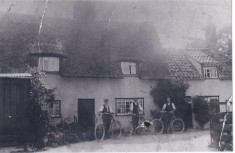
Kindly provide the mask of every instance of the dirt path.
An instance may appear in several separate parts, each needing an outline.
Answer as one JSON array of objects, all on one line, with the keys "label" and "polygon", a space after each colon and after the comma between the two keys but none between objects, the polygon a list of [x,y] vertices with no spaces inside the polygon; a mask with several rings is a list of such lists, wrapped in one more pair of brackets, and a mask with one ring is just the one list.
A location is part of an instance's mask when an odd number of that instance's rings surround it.
[{"label": "dirt path", "polygon": [[87,142],[83,142],[60,147],[56,148],[51,148],[44,152],[100,152],[134,152],[143,151],[147,152],[150,151],[154,152],[159,151],[168,151],[170,152],[175,151],[179,152],[181,151],[185,152],[190,151],[216,151],[216,150],[208,147],[210,143],[210,138],[209,131],[197,131],[195,132],[186,132],[182,134],[159,135],[148,135],[138,136],[124,137],[117,140],[109,139],[110,140],[105,140],[102,142],[93,141]]},{"label": "dirt path", "polygon": [[[48,148],[42,153],[48,153],[61,152],[59,153],[68,152],[141,152],[139,151],[145,152],[149,152],[166,151],[171,152],[175,151],[179,152],[198,151],[216,151],[216,150],[208,147],[210,143],[210,138],[209,131],[193,131],[191,132],[187,132],[180,134],[148,135],[125,137],[116,140],[112,139],[108,139],[101,142],[94,141],[80,142],[75,144],[71,144],[54,148]],[[19,150],[19,148],[0,148],[0,153],[6,153]]]}]

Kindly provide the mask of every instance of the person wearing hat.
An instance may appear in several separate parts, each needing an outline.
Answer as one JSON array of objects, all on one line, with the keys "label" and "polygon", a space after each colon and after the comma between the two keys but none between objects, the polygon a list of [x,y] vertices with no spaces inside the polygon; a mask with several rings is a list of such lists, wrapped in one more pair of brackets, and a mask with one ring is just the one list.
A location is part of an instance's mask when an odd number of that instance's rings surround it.
[{"label": "person wearing hat", "polygon": [[137,99],[135,97],[133,104],[132,102],[130,108],[130,112],[132,115],[132,119],[133,129],[136,129],[137,125],[138,127],[139,119],[139,115],[142,110],[143,112],[143,107],[139,104]]},{"label": "person wearing hat", "polygon": [[112,109],[109,105],[109,99],[104,99],[104,104],[100,107],[99,112],[99,116],[102,112],[102,119],[104,124],[105,130],[105,136],[108,137],[109,137],[109,133],[108,132],[110,128],[111,120],[112,119],[111,114],[113,114],[113,110]]}]

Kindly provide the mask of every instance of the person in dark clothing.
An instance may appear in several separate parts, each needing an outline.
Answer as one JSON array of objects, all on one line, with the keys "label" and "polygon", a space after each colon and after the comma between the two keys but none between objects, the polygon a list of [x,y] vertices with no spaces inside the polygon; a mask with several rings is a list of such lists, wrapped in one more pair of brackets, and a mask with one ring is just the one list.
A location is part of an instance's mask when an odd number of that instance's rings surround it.
[{"label": "person in dark clothing", "polygon": [[130,112],[132,115],[132,119],[133,129],[136,129],[137,125],[138,127],[139,117],[140,111],[143,111],[143,107],[138,103],[137,99],[134,99],[134,100],[133,104],[132,102],[130,108]]},{"label": "person in dark clothing", "polygon": [[164,124],[165,129],[164,127],[164,133],[166,133],[168,128],[170,124],[171,119],[174,114],[174,112],[176,109],[175,104],[174,106],[174,102],[173,104],[168,96],[166,103],[163,105],[162,112],[163,110],[164,114],[163,118]]},{"label": "person in dark clothing", "polygon": [[111,115],[113,114],[113,110],[112,109],[109,105],[109,103],[108,105],[109,101],[108,99],[104,99],[104,104],[100,107],[99,112],[100,115],[102,112],[102,118],[105,130],[105,136],[108,137],[109,137],[109,133],[108,130],[109,132],[112,117]]}]

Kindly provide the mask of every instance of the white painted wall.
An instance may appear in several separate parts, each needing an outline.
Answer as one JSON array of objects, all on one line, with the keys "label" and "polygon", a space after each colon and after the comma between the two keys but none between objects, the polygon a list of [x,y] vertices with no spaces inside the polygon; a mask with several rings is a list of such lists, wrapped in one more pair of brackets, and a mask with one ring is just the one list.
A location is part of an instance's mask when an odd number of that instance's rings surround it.
[{"label": "white painted wall", "polygon": [[[62,116],[71,118],[72,120],[74,115],[78,116],[77,115],[77,104],[79,98],[83,99],[95,99],[95,112],[97,113],[100,106],[102,105],[105,98],[109,98],[112,109],[116,112],[115,103],[115,98],[124,98],[143,97],[144,101],[145,117],[147,118],[151,117],[150,111],[156,108],[153,102],[153,98],[150,94],[150,89],[156,85],[157,81],[151,80],[142,80],[137,77],[126,77],[123,79],[94,78],[63,77],[57,74],[46,74],[45,81],[50,88],[56,88],[56,98],[62,100],[61,106]],[[219,101],[224,101],[230,97],[232,93],[232,80],[206,79],[208,80],[194,80],[188,82],[190,86],[185,95],[193,97],[197,95],[206,96],[219,96]],[[124,126],[127,121],[131,120],[131,116],[116,116],[121,121]],[[195,126],[195,121],[193,121]]]},{"label": "white painted wall", "polygon": [[[95,99],[95,112],[97,113],[105,98],[109,98],[109,102],[111,106],[114,111],[116,110],[115,105],[115,98],[123,98],[144,97],[144,102],[145,116],[146,118],[151,117],[150,110],[156,109],[153,101],[153,99],[150,94],[151,87],[155,87],[156,81],[150,80],[142,80],[137,77],[126,77],[123,79],[94,78],[89,78],[67,77],[62,77],[56,74],[46,74],[45,81],[50,88],[57,88],[56,94],[56,98],[61,100],[61,109],[63,117],[68,117],[72,119],[75,114],[77,117],[77,104],[79,98],[86,99]],[[132,118],[129,116],[118,116],[117,118],[123,122],[126,122]]]},{"label": "white painted wall", "polygon": [[229,98],[232,94],[232,80],[227,80],[211,79],[207,79],[205,80],[194,80],[188,81],[189,85],[189,89],[186,91],[186,95],[189,96],[194,96],[198,95],[205,96],[219,96],[219,101],[221,102],[225,102],[225,100]]},{"label": "white painted wall", "polygon": [[[225,100],[229,100],[228,99],[232,94],[232,80],[227,80],[211,79],[207,79],[205,80],[196,80],[188,81],[189,85],[189,89],[186,92],[186,96],[192,96],[190,97],[197,96],[219,96],[219,101],[221,102],[225,102]],[[225,111],[226,108],[223,105],[219,107],[221,111]],[[193,115],[193,123],[194,129],[197,125]],[[206,123],[205,128],[209,128],[209,124],[207,124]]]}]

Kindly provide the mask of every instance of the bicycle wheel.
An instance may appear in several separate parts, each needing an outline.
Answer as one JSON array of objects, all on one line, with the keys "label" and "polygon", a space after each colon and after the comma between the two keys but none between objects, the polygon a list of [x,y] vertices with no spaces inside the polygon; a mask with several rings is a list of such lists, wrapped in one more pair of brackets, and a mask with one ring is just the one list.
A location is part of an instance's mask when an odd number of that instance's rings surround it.
[{"label": "bicycle wheel", "polygon": [[159,134],[161,134],[162,133],[164,129],[164,125],[162,121],[158,119],[154,119],[153,122],[154,129],[154,133]]},{"label": "bicycle wheel", "polygon": [[111,128],[112,136],[115,138],[119,138],[121,135],[121,123],[118,121],[113,121],[111,124]]},{"label": "bicycle wheel", "polygon": [[180,133],[184,131],[185,125],[182,119],[177,118],[173,120],[171,124],[171,127],[174,133]]},{"label": "bicycle wheel", "polygon": [[94,130],[95,138],[96,140],[101,141],[102,141],[105,135],[105,129],[103,125],[103,123],[97,123],[95,127],[95,132]]},{"label": "bicycle wheel", "polygon": [[133,132],[133,126],[131,121],[130,120],[125,128],[124,128],[122,133],[126,136],[131,136]]},{"label": "bicycle wheel", "polygon": [[154,128],[153,123],[151,120],[148,124],[149,125],[144,126],[146,127],[145,130],[147,134],[152,134],[154,132]]},{"label": "bicycle wheel", "polygon": [[138,126],[135,130],[135,134],[142,135],[144,134],[144,131],[142,127]]}]

